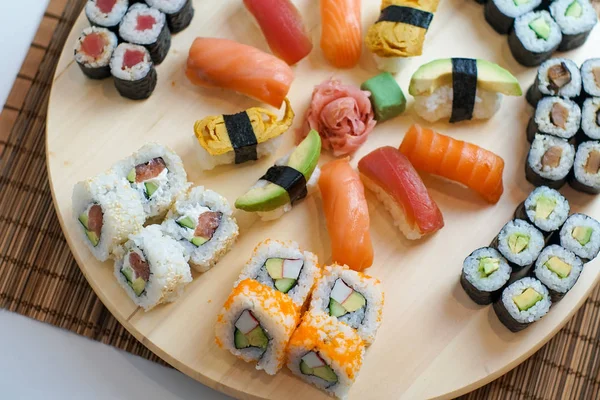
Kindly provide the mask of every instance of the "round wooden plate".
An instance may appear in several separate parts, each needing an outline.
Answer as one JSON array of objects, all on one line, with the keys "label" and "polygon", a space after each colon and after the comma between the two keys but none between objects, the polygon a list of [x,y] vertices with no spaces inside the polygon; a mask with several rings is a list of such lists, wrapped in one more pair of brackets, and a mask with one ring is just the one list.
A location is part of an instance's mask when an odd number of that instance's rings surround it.
[{"label": "round wooden plate", "polygon": [[[75,182],[99,173],[151,140],[170,146],[183,158],[191,182],[216,190],[232,202],[260,177],[276,158],[266,158],[252,164],[221,167],[203,174],[194,159],[199,146],[193,139],[193,121],[208,115],[237,112],[258,103],[231,92],[198,88],[188,82],[183,72],[189,46],[196,36],[226,37],[269,51],[260,32],[245,14],[241,0],[211,1],[196,0],[194,21],[188,29],[174,36],[168,58],[157,68],[159,80],[155,93],[147,101],[135,102],[119,97],[111,79],[96,82],[85,78],[73,60],[72,43],[87,24],[84,14],[78,19],[67,41],[55,75],[48,115],[47,145],[48,167],[55,204],[64,232],[76,260],[92,287],[111,312],[137,339],[170,364],[204,384],[238,398],[327,398],[323,393],[294,377],[285,369],[272,378],[215,346],[213,329],[217,315],[240,270],[257,243],[266,238],[291,239],[317,254],[323,264],[331,262],[330,247],[319,195],[309,197],[278,221],[265,223],[252,214],[236,211],[241,237],[231,252],[211,272],[196,275],[180,300],[147,313],[135,306],[115,281],[111,262],[101,263],[94,259],[81,241],[79,229],[71,213],[71,193]],[[463,260],[473,250],[489,243],[532,189],[524,175],[524,161],[528,148],[524,132],[532,110],[523,98],[505,98],[501,110],[490,121],[432,125],[436,130],[482,146],[502,156],[506,162],[504,195],[497,205],[489,205],[465,188],[427,176],[422,177],[444,214],[446,226],[433,237],[411,243],[402,236],[372,194],[367,193],[376,261],[368,273],[382,280],[386,293],[384,322],[349,397],[356,399],[429,398],[450,398],[480,387],[518,365],[548,341],[572,316],[598,281],[600,261],[588,264],[574,289],[544,319],[519,334],[510,333],[497,319],[491,307],[480,307],[471,302],[458,283]],[[536,71],[519,66],[509,52],[506,36],[497,35],[484,20],[482,7],[471,0],[442,0],[427,36],[423,57],[415,58],[397,78],[405,91],[410,77],[419,65],[432,59],[446,57],[485,58],[511,70],[519,79],[525,91],[532,82]],[[314,85],[332,76],[357,85],[378,72],[366,50],[358,66],[351,70],[335,70],[326,63],[319,48],[319,13],[314,0],[296,1],[311,32],[316,49],[295,68],[296,78],[289,95],[298,117],[276,155],[280,156],[292,149],[295,129],[300,126]],[[398,146],[411,122],[428,125],[409,108],[403,116],[379,125],[352,159],[353,165],[366,153],[383,145]],[[600,217],[597,198],[564,188],[573,210]],[[565,55],[580,63],[592,55],[593,43],[600,41],[600,29],[595,30],[584,47]],[[363,0],[364,29],[378,17],[379,0]]]}]

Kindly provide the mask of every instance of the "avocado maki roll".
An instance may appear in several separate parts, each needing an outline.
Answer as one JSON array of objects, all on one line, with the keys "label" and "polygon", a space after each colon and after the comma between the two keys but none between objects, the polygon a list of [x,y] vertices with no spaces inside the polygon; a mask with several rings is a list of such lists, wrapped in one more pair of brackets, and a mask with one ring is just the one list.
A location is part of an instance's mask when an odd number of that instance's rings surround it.
[{"label": "avocado maki roll", "polygon": [[491,247],[495,247],[507,261],[513,270],[513,279],[527,275],[531,267],[539,255],[545,244],[545,240],[543,235],[539,230],[529,223],[523,220],[516,219],[505,224],[499,234],[492,243]]},{"label": "avocado maki roll", "polygon": [[600,251],[600,223],[593,218],[583,214],[577,213],[569,217],[563,226],[560,232],[560,245],[580,257],[584,262],[588,262],[594,259]]},{"label": "avocado maki roll", "polygon": [[507,261],[496,249],[489,247],[485,247],[476,250],[472,253],[464,260],[460,283],[465,291],[474,302],[480,305],[485,305],[490,304],[498,298],[503,288],[508,282],[510,278],[512,270]]},{"label": "avocado maki roll", "polygon": [[528,102],[535,108],[537,104],[544,96],[557,96],[573,100],[580,95],[582,84],[582,80],[580,71],[577,65],[571,60],[563,58],[554,58],[542,63],[538,69],[534,83],[528,90],[526,97]]},{"label": "avocado maki roll", "polygon": [[574,101],[557,97],[545,97],[537,105],[535,114],[530,120],[527,129],[527,137],[530,143],[534,140],[536,133],[548,134],[568,140],[573,138],[579,132],[581,117],[581,109]]},{"label": "avocado maki roll", "polygon": [[572,252],[557,245],[552,245],[545,248],[541,253],[536,262],[534,273],[537,279],[547,287],[551,297],[552,302],[560,301],[569,290],[574,286],[578,279],[583,268],[583,263],[581,259]]},{"label": "avocado maki roll", "polygon": [[192,4],[192,0],[146,0],[146,4],[159,10],[165,14],[170,32],[174,34],[183,30],[189,26],[194,15],[194,9]]},{"label": "avocado maki roll", "polygon": [[93,27],[93,26],[84,29],[74,45],[74,56],[75,60],[84,74],[91,79],[103,79],[111,76],[110,67],[109,63],[113,53],[117,46],[118,42],[117,36],[112,32],[105,28]]},{"label": "avocado maki roll", "polygon": [[494,310],[498,318],[507,328],[513,332],[518,332],[528,327],[529,325],[545,316],[548,312],[552,303],[548,289],[537,279],[529,277],[525,277],[513,283],[504,289],[500,298],[493,305]]},{"label": "avocado maki roll", "polygon": [[256,370],[263,370],[270,375],[276,374],[285,363],[285,351],[291,336],[299,321],[298,310],[290,297],[280,292],[251,279],[246,279],[238,284],[231,293],[217,319],[216,326],[216,341],[219,347],[228,350],[237,357],[247,362],[256,363]]},{"label": "avocado maki roll", "polygon": [[157,74],[149,54],[148,50],[143,47],[127,43],[121,43],[116,48],[111,59],[110,64],[111,73],[114,79],[114,83],[117,90],[121,96],[134,100],[142,100],[151,96],[157,84]]},{"label": "avocado maki roll", "polygon": [[526,163],[526,177],[529,182],[535,186],[547,186],[554,189],[558,189],[565,184],[574,162],[575,156],[575,150],[574,146],[565,140],[553,136],[547,135],[536,134],[529,151]]},{"label": "avocado maki roll", "polygon": [[158,225],[151,225],[136,234],[130,236],[130,240],[115,252],[116,257],[114,273],[119,283],[127,293],[134,303],[148,311],[159,304],[176,301],[183,293],[185,285],[192,281],[191,272],[181,245],[171,238],[163,233]]},{"label": "avocado maki roll", "polygon": [[123,40],[132,44],[143,46],[147,49],[154,64],[159,65],[166,57],[171,45],[171,35],[166,20],[165,14],[154,8],[149,7],[145,4],[139,3],[131,6],[125,15],[119,27],[119,35]]},{"label": "avocado maki roll", "polygon": [[511,32],[508,40],[510,49],[515,59],[521,64],[529,67],[539,65],[551,57],[553,52],[557,49],[562,39],[562,35],[559,27],[547,11],[533,11],[516,18],[514,28]]},{"label": "avocado maki roll", "polygon": [[198,186],[185,193],[180,194],[175,203],[170,210],[162,226],[164,231],[182,245],[192,267],[199,272],[206,272],[211,268],[230,250],[238,236],[239,230],[231,208],[227,200],[216,192]]},{"label": "avocado maki roll", "polygon": [[512,29],[515,19],[516,18],[535,9],[541,4],[542,0],[490,0],[485,4],[484,13],[486,21],[500,34],[508,34]]},{"label": "avocado maki roll", "polygon": [[587,139],[594,140],[600,140],[600,97],[593,98],[589,98],[584,101],[583,106],[581,126],[583,134]]},{"label": "avocado maki roll", "polygon": [[578,146],[575,158],[573,172],[569,180],[569,185],[578,191],[591,194],[596,194],[600,193],[600,141],[588,141],[582,143]]},{"label": "avocado maki roll", "polygon": [[600,58],[592,58],[594,59],[589,59],[582,64],[581,69],[581,73],[583,85],[583,90],[585,95],[591,97],[600,97]]},{"label": "avocado maki roll", "polygon": [[570,206],[566,198],[557,191],[546,186],[542,186],[533,190],[529,196],[518,206],[515,212],[515,218],[525,220],[529,222],[545,234],[547,238],[554,232],[559,230],[567,219],[570,210]]},{"label": "avocado maki roll", "polygon": [[116,0],[112,1],[98,0],[87,0],[85,7],[85,14],[90,24],[90,25],[105,28],[117,34],[119,25],[127,11],[129,6],[128,0]]},{"label": "avocado maki roll", "polygon": [[597,22],[597,16],[596,11],[589,0],[556,0],[550,6],[550,13],[560,28],[562,35],[562,40],[558,49],[560,51],[568,51],[579,47],[583,45]]}]

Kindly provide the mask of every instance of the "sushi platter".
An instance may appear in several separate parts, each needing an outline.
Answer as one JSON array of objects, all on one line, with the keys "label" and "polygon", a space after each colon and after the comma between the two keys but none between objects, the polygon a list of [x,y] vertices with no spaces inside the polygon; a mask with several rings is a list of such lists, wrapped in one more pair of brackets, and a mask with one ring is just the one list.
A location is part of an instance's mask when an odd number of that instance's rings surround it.
[{"label": "sushi platter", "polygon": [[[549,97],[542,88],[524,95],[533,81],[568,92],[582,62],[599,55],[600,27],[586,37],[569,35],[571,51],[555,54],[575,62],[548,62],[548,79],[513,59],[507,39],[485,22],[483,6],[472,0],[443,0],[414,9],[394,5],[380,11],[381,0],[340,1],[360,5],[357,23],[340,41],[334,25],[323,26],[321,13],[312,0],[294,0],[288,14],[305,24],[296,26],[302,54],[291,54],[286,42],[278,41],[268,13],[252,0],[145,2],[90,0],[69,34],[54,76],[47,121],[47,162],[54,203],[66,239],[81,270],[106,307],[138,340],[175,368],[206,385],[237,398],[264,399],[330,398],[323,390],[350,399],[453,398],[493,381],[531,356],[567,323],[600,280],[600,262],[594,253],[578,251],[598,239],[600,228],[584,228],[600,216],[600,199],[590,193],[600,191],[595,175],[600,174],[600,133],[589,128],[584,146],[574,146],[582,114],[600,127],[600,102],[593,90],[600,90],[600,63],[587,62],[597,81],[582,113],[575,96]],[[402,32],[417,38],[408,46],[417,56],[400,59],[384,54],[376,41],[391,25],[408,24]],[[338,99],[336,92],[353,99],[351,138],[322,115]],[[559,38],[565,21],[557,24],[545,14],[523,28],[538,41],[551,34]],[[338,358],[326,356],[329,347],[311,335],[316,326],[345,343]],[[448,167],[448,157],[458,146],[469,160],[479,160],[468,175]],[[415,208],[416,229],[398,222],[400,197]],[[452,77],[455,86],[436,88],[429,79],[432,71]],[[505,279],[492,289],[480,289],[473,275]],[[540,64],[523,41],[518,43],[520,62]],[[264,94],[245,74],[265,75],[271,88]],[[392,180],[410,182],[413,199],[399,194]],[[438,153],[421,158],[423,142],[438,143]],[[97,17],[104,11],[122,14],[102,26]],[[401,178],[379,168],[384,160],[403,174]],[[585,15],[587,8],[569,6],[566,16]],[[501,15],[503,27],[515,20]],[[378,67],[396,74],[379,75]],[[462,183],[457,185],[429,173]],[[529,312],[533,319],[517,319]],[[181,4],[180,11],[167,4]]]}]

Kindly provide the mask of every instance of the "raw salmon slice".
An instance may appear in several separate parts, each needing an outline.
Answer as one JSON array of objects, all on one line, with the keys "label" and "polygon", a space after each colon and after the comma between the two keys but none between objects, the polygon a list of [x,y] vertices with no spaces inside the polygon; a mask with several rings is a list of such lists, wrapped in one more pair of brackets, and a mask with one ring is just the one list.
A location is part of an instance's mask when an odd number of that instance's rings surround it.
[{"label": "raw salmon slice", "polygon": [[349,68],[353,67],[358,63],[361,53],[362,48],[361,19],[361,0],[321,0],[322,35],[320,45],[326,59],[334,66],[340,68]]}]

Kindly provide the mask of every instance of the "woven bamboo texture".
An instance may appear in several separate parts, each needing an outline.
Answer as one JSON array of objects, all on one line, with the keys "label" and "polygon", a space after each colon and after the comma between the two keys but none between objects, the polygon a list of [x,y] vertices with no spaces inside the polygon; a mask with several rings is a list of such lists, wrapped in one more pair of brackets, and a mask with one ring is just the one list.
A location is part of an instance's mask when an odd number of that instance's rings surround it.
[{"label": "woven bamboo texture", "polygon": [[[61,231],[52,203],[46,169],[44,132],[47,106],[51,83],[57,61],[71,26],[81,11],[85,0],[51,0],[50,4],[5,106],[0,114],[0,268],[0,307],[74,332],[157,362],[163,362],[128,333],[104,307],[85,280],[71,254]],[[546,345],[527,361],[506,375],[486,386],[463,397],[469,400],[506,399],[600,399],[600,288],[597,288],[585,304],[569,323]]]}]

